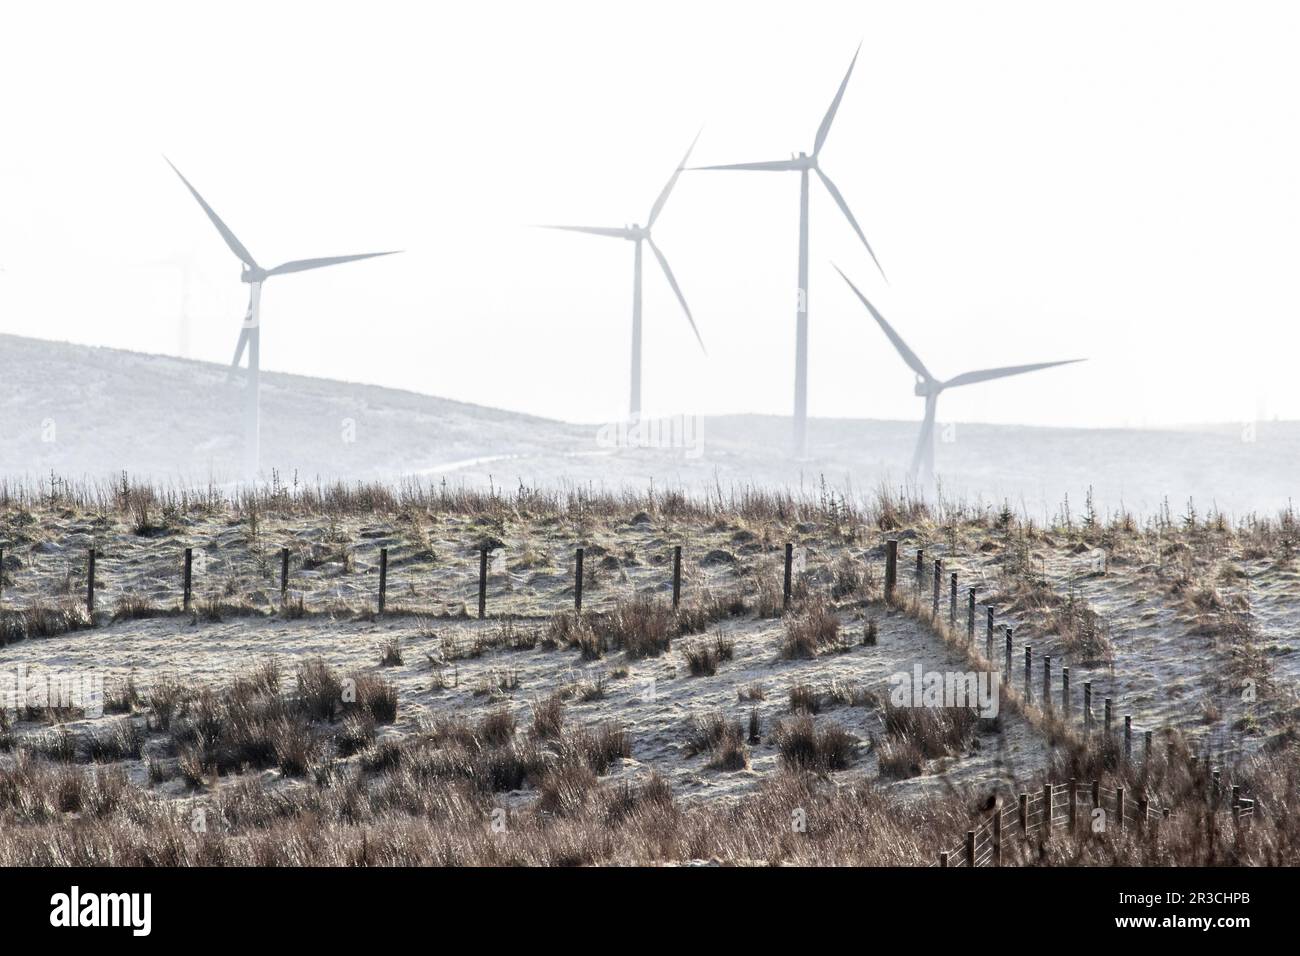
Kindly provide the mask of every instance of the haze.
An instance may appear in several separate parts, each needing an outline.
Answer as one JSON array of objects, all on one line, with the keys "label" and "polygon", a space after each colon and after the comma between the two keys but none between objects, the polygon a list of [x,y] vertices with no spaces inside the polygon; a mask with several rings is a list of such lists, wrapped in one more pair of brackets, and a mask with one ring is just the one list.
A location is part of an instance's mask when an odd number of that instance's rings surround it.
[{"label": "haze", "polygon": [[[531,229],[542,221],[617,226],[640,221],[697,129],[695,163],[780,159],[807,148],[860,37],[863,51],[822,157],[870,239],[892,282],[887,287],[825,194],[812,194],[810,415],[918,420],[911,375],[830,266],[832,260],[864,287],[936,374],[1082,355],[1089,363],[946,395],[943,417],[963,421],[1114,427],[1300,416],[1300,394],[1289,371],[1300,342],[1293,265],[1300,256],[1295,90],[1300,88],[1300,10],[1284,4],[1098,3],[1083,10],[1033,3],[660,3],[613,19],[607,3],[551,5],[220,4],[193,9],[167,3],[26,5],[7,11],[0,41],[0,83],[6,91],[0,193],[0,331],[229,362],[247,298],[236,262],[161,158],[172,158],[262,262],[399,247],[405,255],[278,280],[264,293],[263,366],[272,370],[370,382],[574,421],[607,421],[626,411],[632,258],[627,244]],[[646,272],[644,396],[647,413],[790,413],[798,177],[684,173],[656,229],[710,349],[704,359],[662,276]],[[182,331],[182,284],[173,260],[192,268],[188,335]]]}]

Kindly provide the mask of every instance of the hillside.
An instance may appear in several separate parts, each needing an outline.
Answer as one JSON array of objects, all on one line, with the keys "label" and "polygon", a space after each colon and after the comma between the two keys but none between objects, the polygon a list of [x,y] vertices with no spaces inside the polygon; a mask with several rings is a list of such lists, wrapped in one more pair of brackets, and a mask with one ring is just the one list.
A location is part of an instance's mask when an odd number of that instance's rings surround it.
[{"label": "hillside", "polygon": [[[788,457],[789,419],[742,415],[705,418],[696,450],[609,447],[597,425],[574,425],[405,391],[287,374],[263,374],[263,463],[285,477],[378,479],[411,476],[475,485],[575,483],[606,487],[672,485],[708,494],[740,485],[783,486],[817,492],[822,477],[836,491],[867,494],[882,482],[901,483],[915,441],[916,423],[818,418],[810,421],[810,459],[798,462]],[[237,478],[240,381],[216,364],[0,335],[0,475],[109,477],[123,470],[161,480],[226,482]],[[1294,487],[1292,466],[1300,452],[1300,423],[1266,422],[1257,425],[1253,441],[1244,441],[1241,425],[1155,430],[1089,430],[958,424],[936,453],[944,494],[992,503],[1010,502],[1014,509],[1039,518],[1056,514],[1067,494],[1077,515],[1091,486],[1099,509],[1154,513],[1166,499],[1177,514],[1192,497],[1202,513],[1213,505],[1236,516],[1286,507]]]}]

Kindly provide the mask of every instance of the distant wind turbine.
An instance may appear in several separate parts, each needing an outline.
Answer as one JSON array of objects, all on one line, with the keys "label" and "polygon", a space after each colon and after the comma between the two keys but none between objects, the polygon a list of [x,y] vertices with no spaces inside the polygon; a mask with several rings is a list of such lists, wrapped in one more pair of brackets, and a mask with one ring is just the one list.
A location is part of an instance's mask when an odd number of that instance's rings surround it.
[{"label": "distant wind turbine", "polygon": [[837,266],[837,271],[869,311],[905,362],[916,374],[915,394],[925,398],[925,415],[910,469],[910,477],[914,483],[920,477],[928,483],[934,476],[934,430],[937,399],[945,389],[1012,376],[1057,366],[1071,364],[1086,360],[1076,359],[988,369],[967,372],[945,381],[935,378],[921,361],[880,313]]},{"label": "distant wind turbine", "polygon": [[260,432],[259,409],[260,365],[260,298],[262,283],[269,277],[310,270],[375,257],[393,254],[399,250],[289,261],[269,269],[261,268],[247,249],[176,167],[166,160],[204,211],[227,245],[243,264],[241,281],[250,285],[250,298],[231,368],[237,368],[246,348],[248,352],[248,375],[245,392],[244,425],[244,469],[246,479],[255,479],[260,468]]},{"label": "distant wind turbine", "polygon": [[546,225],[540,228],[577,232],[631,241],[635,243],[634,266],[630,394],[630,417],[635,420],[641,415],[642,346],[642,243],[649,245],[683,310],[702,351],[706,350],[690,309],[666,258],[651,237],[651,230],[666,202],[699,137],[698,132],[696,137],[651,208],[645,226],[634,224],[623,227],[610,227]]},{"label": "distant wind turbine", "polygon": [[794,447],[797,458],[805,456],[807,448],[806,434],[808,369],[808,268],[809,172],[815,172],[867,250],[883,278],[884,272],[866,237],[839,190],[819,165],[818,158],[838,109],[860,51],[860,45],[817,131],[811,155],[802,152],[788,160],[695,167],[704,170],[798,171],[801,178],[800,205],[798,285],[796,312],[795,390],[794,403]]}]

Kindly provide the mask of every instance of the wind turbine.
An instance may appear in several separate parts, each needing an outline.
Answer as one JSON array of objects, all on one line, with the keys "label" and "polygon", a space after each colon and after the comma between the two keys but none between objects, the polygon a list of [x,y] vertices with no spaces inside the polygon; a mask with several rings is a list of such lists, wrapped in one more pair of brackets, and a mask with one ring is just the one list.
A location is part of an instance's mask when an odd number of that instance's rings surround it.
[{"label": "wind turbine", "polygon": [[250,286],[250,299],[231,366],[237,369],[246,348],[248,352],[248,375],[245,388],[244,421],[244,472],[249,480],[255,479],[260,467],[259,387],[260,383],[260,296],[263,282],[270,277],[309,270],[375,257],[393,254],[399,250],[289,261],[269,269],[259,266],[253,256],[177,168],[166,160],[204,211],[227,245],[242,263],[241,281]]},{"label": "wind turbine", "polygon": [[787,160],[695,167],[702,170],[793,171],[800,172],[800,201],[798,291],[796,311],[795,391],[794,400],[794,444],[796,457],[805,457],[807,444],[806,438],[808,358],[808,236],[810,172],[815,172],[867,250],[883,278],[884,272],[865,235],[836,185],[820,167],[818,159],[831,127],[860,51],[860,45],[816,133],[811,155],[801,152]]},{"label": "wind turbine", "polygon": [[937,400],[940,394],[946,389],[1084,361],[1080,359],[1057,361],[971,371],[943,381],[934,377],[919,358],[871,303],[837,266],[837,271],[869,311],[905,362],[916,374],[915,394],[925,398],[925,415],[910,469],[910,477],[915,484],[919,474],[924,476],[927,482],[934,478],[934,430]]},{"label": "wind turbine", "polygon": [[639,418],[641,410],[642,323],[642,243],[649,246],[682,308],[702,351],[706,351],[703,342],[686,300],[664,255],[652,239],[651,230],[662,210],[699,137],[698,133],[651,208],[645,226],[634,224],[623,227],[610,227],[547,225],[540,228],[577,232],[632,241],[634,245],[634,271],[631,360],[630,417],[634,421]]}]

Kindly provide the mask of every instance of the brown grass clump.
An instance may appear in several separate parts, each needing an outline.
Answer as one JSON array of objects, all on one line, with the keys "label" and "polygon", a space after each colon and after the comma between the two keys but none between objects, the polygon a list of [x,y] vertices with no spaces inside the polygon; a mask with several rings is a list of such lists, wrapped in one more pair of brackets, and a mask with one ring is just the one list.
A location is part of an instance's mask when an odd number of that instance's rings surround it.
[{"label": "brown grass clump", "polygon": [[858,741],[841,726],[830,721],[818,727],[811,716],[802,714],[778,723],[773,735],[783,764],[792,769],[819,772],[825,772],[848,769],[856,752]]},{"label": "brown grass clump", "polygon": [[782,660],[809,659],[828,649],[840,649],[838,618],[825,602],[813,601],[786,620],[784,637],[780,646],[779,655]]}]

